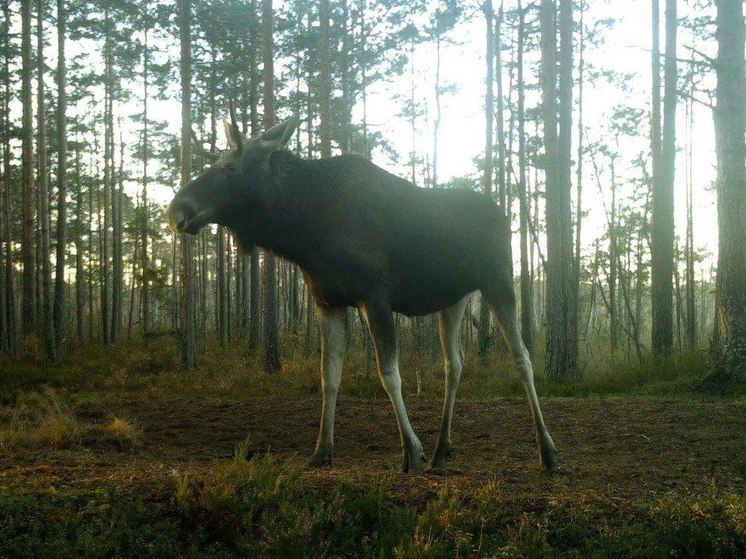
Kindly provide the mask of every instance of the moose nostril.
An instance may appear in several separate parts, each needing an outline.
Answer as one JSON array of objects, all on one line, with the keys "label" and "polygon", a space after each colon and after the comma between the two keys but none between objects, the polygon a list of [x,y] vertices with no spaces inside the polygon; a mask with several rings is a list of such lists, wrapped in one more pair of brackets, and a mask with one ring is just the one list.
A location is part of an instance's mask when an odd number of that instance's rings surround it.
[{"label": "moose nostril", "polygon": [[184,227],[186,223],[187,219],[187,214],[185,210],[181,208],[175,208],[171,207],[170,216],[171,227],[177,231],[181,231]]}]

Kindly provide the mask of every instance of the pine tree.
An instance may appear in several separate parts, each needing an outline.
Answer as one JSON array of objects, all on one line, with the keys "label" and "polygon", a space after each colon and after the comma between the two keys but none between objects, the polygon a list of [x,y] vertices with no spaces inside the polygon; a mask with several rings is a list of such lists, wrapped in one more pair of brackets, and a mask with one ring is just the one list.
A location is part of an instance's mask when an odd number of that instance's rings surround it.
[{"label": "pine tree", "polygon": [[[281,367],[278,336],[278,322],[276,298],[277,294],[277,268],[275,256],[271,251],[264,251],[264,365],[266,370],[270,372],[278,372]],[[262,32],[263,42],[262,46],[264,93],[264,118],[263,123],[265,130],[275,125],[274,73],[273,59],[274,55],[273,22],[273,13],[272,0],[262,0]]]},{"label": "pine tree", "polygon": [[66,88],[67,84],[65,43],[66,37],[66,9],[64,0],[57,0],[57,39],[58,43],[57,56],[57,147],[58,154],[57,163],[57,203],[56,262],[53,315],[54,319],[54,337],[56,345],[55,352],[60,354],[65,333],[65,315],[66,309],[65,294],[65,281],[67,210],[67,120],[66,114],[67,106],[67,95]]},{"label": "pine tree", "polygon": [[[660,149],[654,158],[652,203],[651,256],[652,340],[653,354],[664,355],[670,352],[673,344],[673,287],[674,265],[674,184],[675,162],[675,125],[677,76],[676,53],[676,41],[677,19],[676,0],[666,0],[666,45],[664,69],[663,129],[659,148],[657,144],[658,140],[654,139],[654,150]],[[654,0],[654,25],[657,18],[658,0]],[[655,82],[656,78],[654,73],[654,91],[658,86]],[[657,70],[657,63],[653,62],[654,72]],[[654,57],[656,40],[654,37]],[[658,101],[654,99],[654,109]]]},{"label": "pine tree", "polygon": [[737,377],[742,379],[746,377],[746,246],[743,241],[746,237],[746,147],[744,140],[746,117],[743,104],[743,94],[746,89],[746,78],[744,68],[744,22],[743,3],[739,0],[717,0],[717,35],[718,39],[716,105],[714,114],[716,138],[719,245],[716,292],[716,327],[715,346],[717,359],[716,372],[720,378]]},{"label": "pine tree", "polygon": [[[182,96],[181,151],[181,162],[180,167],[181,185],[185,186],[191,178],[191,87],[192,76],[191,29],[191,0],[179,0],[179,34],[181,50],[180,67],[181,90]],[[181,246],[181,274],[180,279],[181,299],[181,362],[186,371],[192,371],[196,366],[195,311],[194,266],[192,239],[183,235],[180,240]]]},{"label": "pine tree", "polygon": [[32,68],[31,21],[31,0],[21,0],[22,20],[22,90],[21,94],[22,106],[22,183],[23,227],[22,244],[23,277],[22,288],[22,328],[25,335],[33,334],[37,323],[36,306],[35,265],[35,248],[34,244],[35,218],[33,162],[33,123],[31,82]]}]

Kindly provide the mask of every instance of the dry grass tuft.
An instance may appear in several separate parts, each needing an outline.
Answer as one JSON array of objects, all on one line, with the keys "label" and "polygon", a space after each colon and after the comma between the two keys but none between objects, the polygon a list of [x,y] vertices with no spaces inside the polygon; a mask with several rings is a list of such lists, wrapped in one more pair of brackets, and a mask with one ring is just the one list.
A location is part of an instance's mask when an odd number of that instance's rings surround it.
[{"label": "dry grass tuft", "polygon": [[137,447],[142,444],[142,428],[136,423],[132,421],[120,418],[115,416],[111,420],[100,427],[101,434],[104,439],[119,443],[125,446]]},{"label": "dry grass tuft", "polygon": [[63,449],[72,448],[83,444],[110,443],[133,448],[141,444],[142,430],[140,426],[133,422],[116,416],[104,424],[84,422],[79,419],[70,405],[61,399],[57,392],[48,386],[41,391],[22,395],[14,407],[6,406],[0,407],[0,448],[5,450],[37,448]]},{"label": "dry grass tuft", "polygon": [[17,405],[12,408],[3,408],[0,414],[0,448],[39,447],[67,448],[79,444],[82,439],[84,429],[69,405],[62,401],[56,392],[52,388],[46,387],[41,392],[25,394],[20,398]]}]

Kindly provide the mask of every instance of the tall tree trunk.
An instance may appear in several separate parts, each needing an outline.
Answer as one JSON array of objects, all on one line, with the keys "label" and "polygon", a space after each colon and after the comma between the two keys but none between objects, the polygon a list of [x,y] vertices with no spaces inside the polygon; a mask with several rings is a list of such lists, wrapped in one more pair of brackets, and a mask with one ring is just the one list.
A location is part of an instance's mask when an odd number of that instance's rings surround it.
[{"label": "tall tree trunk", "polygon": [[227,317],[228,305],[226,273],[226,261],[227,257],[226,252],[225,233],[222,226],[218,226],[216,234],[216,270],[217,290],[216,295],[217,315],[217,330],[219,343],[221,347],[227,343],[228,335],[228,321]]},{"label": "tall tree trunk", "polygon": [[[654,160],[653,183],[653,202],[651,240],[651,288],[652,310],[652,350],[655,355],[664,355],[670,352],[673,341],[673,286],[674,262],[674,210],[675,126],[677,74],[676,57],[676,41],[677,19],[676,0],[666,0],[666,53],[664,67],[663,131],[660,151]],[[659,3],[654,0],[654,26]],[[656,40],[654,36],[654,57]],[[654,89],[656,77],[654,73]]]},{"label": "tall tree trunk", "polygon": [[745,121],[743,97],[746,86],[744,70],[744,24],[743,3],[739,0],[717,0],[717,25],[718,51],[716,67],[717,75],[716,97],[717,103],[714,113],[716,140],[719,243],[716,294],[716,371],[722,377],[746,378],[746,247],[743,242],[746,237],[746,146],[744,142]]},{"label": "tall tree trunk", "polygon": [[[485,194],[492,196],[493,164],[493,155],[494,145],[493,138],[494,116],[494,29],[493,24],[494,14],[492,0],[486,0],[482,7],[486,23],[486,46],[485,111],[485,157],[482,181],[482,188]],[[480,338],[479,353],[481,364],[486,365],[488,357],[489,343],[491,338],[490,333],[489,306],[483,297],[480,306],[479,331]]]},{"label": "tall tree trunk", "polygon": [[[9,229],[6,225],[7,221],[6,216],[7,204],[5,194],[10,188],[10,183],[7,166],[3,165],[0,184],[0,199],[3,203],[3,209],[0,209],[0,351],[8,352],[10,348],[10,335],[8,323],[8,315],[7,284],[12,282],[12,276],[6,274],[5,260],[10,256],[10,248]],[[6,153],[9,149],[8,129],[6,123],[9,100],[7,87],[4,97],[0,99],[0,108],[2,112],[2,127],[0,127],[0,140],[3,153],[3,163],[6,158]],[[7,1],[3,4],[3,23],[2,32],[7,42],[9,35],[9,15]],[[4,86],[9,80],[7,61],[10,55],[6,52],[4,56],[3,75]],[[7,242],[7,250],[5,246]]]},{"label": "tall tree trunk", "polygon": [[[545,367],[546,376],[552,378],[568,378],[577,375],[577,304],[573,282],[573,237],[570,200],[571,183],[570,177],[571,121],[572,95],[572,5],[570,0],[560,0],[560,58],[559,91],[557,90],[556,57],[556,6],[554,0],[542,0],[540,12],[542,63],[542,97],[546,159],[546,199],[547,255],[546,285],[547,295],[546,311],[547,333],[547,349]],[[559,92],[559,135],[555,101]]]},{"label": "tall tree trunk", "polygon": [[[432,166],[432,188],[438,188],[439,139],[442,116],[441,97],[441,37],[442,33],[441,26],[441,19],[443,15],[440,9],[436,13],[436,27],[435,31],[436,35],[435,54],[435,81],[434,85],[435,115],[433,122],[433,143]],[[366,140],[366,156],[369,157],[367,146],[367,137]]]},{"label": "tall tree trunk", "polygon": [[[120,334],[122,321],[124,288],[123,281],[123,239],[122,214],[123,194],[124,172],[123,168],[124,160],[124,146],[120,117],[116,121],[119,129],[119,145],[120,149],[119,166],[116,176],[116,180],[112,180],[113,189],[112,194],[112,213],[113,219],[112,238],[113,242],[112,251],[112,311],[111,338],[112,342],[116,342]],[[117,168],[112,165],[112,171]],[[112,148],[114,143],[112,140]]]},{"label": "tall tree trunk", "polygon": [[[2,210],[5,226],[5,234],[3,239],[6,244],[5,258],[4,262],[0,262],[0,266],[3,266],[6,280],[4,293],[6,302],[5,312],[6,316],[6,337],[4,341],[8,350],[13,351],[16,347],[16,312],[13,259],[13,252],[10,240],[10,178],[11,168],[10,163],[11,159],[10,144],[10,112],[9,108],[11,96],[10,79],[10,53],[5,54],[3,66],[3,82],[4,99],[2,120],[3,126],[3,175],[4,179],[3,204]],[[10,26],[11,14],[8,0],[4,0],[3,4],[4,24],[4,31],[8,37]]]},{"label": "tall tree trunk", "polygon": [[[0,274],[4,279],[0,284],[0,300],[3,304],[0,320],[3,329],[0,335],[0,349],[11,352],[15,347],[15,315],[14,282],[12,251],[12,245],[10,239],[10,161],[11,157],[10,148],[10,79],[10,53],[6,51],[3,62],[3,75],[2,130],[0,134],[2,138],[3,159],[2,164],[2,188],[0,196],[3,206],[0,210],[0,220],[3,224],[0,228],[0,245],[5,244],[5,251],[0,250]],[[3,32],[8,38],[10,29],[10,9],[8,0],[3,0]]]},{"label": "tall tree trunk", "polygon": [[[261,340],[261,310],[260,306],[261,296],[260,258],[259,249],[255,247],[250,254],[250,298],[249,349],[253,352],[260,350]],[[255,38],[258,34],[255,26],[250,36],[250,66],[249,97],[251,129],[251,135],[256,137],[260,132],[258,110],[258,83],[260,78],[258,74],[256,53],[258,49]],[[253,15],[257,15],[256,0],[251,0],[250,8]],[[257,17],[252,18],[255,22]]]},{"label": "tall tree trunk", "polygon": [[57,139],[58,161],[57,185],[58,189],[57,198],[57,229],[56,264],[54,298],[54,325],[56,349],[57,354],[61,351],[65,330],[65,275],[67,211],[66,207],[67,185],[67,121],[66,114],[67,104],[66,81],[66,58],[65,49],[66,27],[66,9],[63,0],[57,0],[57,33],[58,49],[57,72]]},{"label": "tall tree trunk", "polygon": [[[280,370],[281,364],[278,336],[278,322],[276,298],[277,294],[277,270],[275,255],[270,251],[264,251],[264,306],[265,310],[264,323],[264,365],[267,371],[276,372]],[[274,72],[273,9],[272,0],[262,0],[263,4],[262,17],[263,38],[262,53],[263,57],[264,115],[264,128],[268,129],[275,125]]]},{"label": "tall tree trunk", "polygon": [[[191,173],[191,92],[192,66],[191,39],[191,0],[180,0],[179,8],[180,16],[180,46],[181,50],[180,65],[181,89],[182,94],[181,155],[180,175],[182,188],[189,182]],[[187,371],[192,371],[196,366],[195,313],[194,265],[192,239],[186,236],[181,236],[181,304],[181,358],[182,364]]]},{"label": "tall tree trunk", "polygon": [[[511,214],[509,205],[508,184],[506,177],[506,147],[504,125],[504,106],[502,68],[502,26],[504,13],[502,1],[495,21],[494,42],[496,94],[496,129],[497,151],[497,170],[496,174],[498,195],[498,199],[505,215],[510,218]],[[512,265],[512,257],[510,260]]]},{"label": "tall tree trunk", "polygon": [[33,333],[36,327],[36,304],[35,265],[34,232],[35,228],[34,178],[33,173],[34,162],[33,157],[33,115],[31,81],[32,77],[31,8],[32,0],[21,0],[22,20],[22,146],[22,204],[23,208],[22,243],[23,276],[22,287],[22,329],[25,336]]},{"label": "tall tree trunk", "polygon": [[[137,275],[137,270],[140,248],[139,249],[140,240],[140,236],[136,234],[134,237],[132,256],[131,271],[130,277],[132,278],[130,285],[129,308],[126,315],[127,319],[127,338],[129,342],[131,337],[136,305],[135,301],[136,285],[134,279]],[[137,202],[139,205],[139,200]]]},{"label": "tall tree trunk", "polygon": [[150,287],[149,282],[150,278],[149,259],[149,230],[148,186],[149,180],[148,170],[149,156],[148,89],[149,81],[149,62],[150,52],[148,39],[150,23],[149,14],[146,13],[146,27],[144,31],[143,60],[143,117],[142,150],[143,163],[142,172],[142,187],[141,244],[141,325],[143,340],[147,344],[150,327]]},{"label": "tall tree trunk", "polygon": [[[610,156],[611,188],[611,206],[609,214],[609,277],[608,275],[609,286],[610,341],[612,354],[618,349],[619,343],[619,323],[618,308],[619,308],[617,295],[618,291],[618,277],[619,263],[617,234],[618,230],[617,221],[617,183],[615,169],[615,158]],[[599,181],[599,189],[602,185]]]},{"label": "tall tree trunk", "polygon": [[[350,52],[352,49],[351,41],[352,37],[352,23],[350,22],[348,2],[343,2],[341,6],[342,12],[339,22],[342,39],[339,45],[340,59],[340,69],[339,67],[341,87],[341,114],[339,115],[340,123],[342,128],[340,136],[340,146],[342,153],[350,153],[352,150],[352,112],[354,105],[354,98],[352,92],[352,64]],[[350,333],[351,328],[348,328],[348,340]]]},{"label": "tall tree trunk", "polygon": [[52,360],[56,360],[56,345],[54,337],[53,306],[51,272],[51,266],[49,192],[48,164],[46,142],[46,117],[44,77],[45,71],[43,22],[45,10],[44,0],[37,0],[37,107],[38,159],[38,195],[40,204],[39,213],[41,236],[41,293],[43,338],[47,357]]},{"label": "tall tree trunk", "polygon": [[[688,114],[687,125],[686,160],[686,248],[685,252],[686,256],[686,332],[687,346],[690,350],[695,348],[697,341],[695,294],[696,285],[694,271],[694,253],[693,206],[693,142],[694,120],[693,102],[691,98],[687,103],[687,110]],[[694,86],[691,82],[691,90],[693,95]],[[692,71],[692,80],[694,75]]]},{"label": "tall tree trunk", "polygon": [[330,11],[329,4],[329,0],[320,0],[319,10],[320,26],[320,46],[321,68],[319,83],[319,103],[320,123],[319,127],[320,145],[320,154],[322,158],[326,158],[331,157],[331,97],[332,93],[329,36],[330,32],[329,27]]},{"label": "tall tree trunk", "polygon": [[584,42],[585,34],[584,21],[585,1],[581,0],[579,4],[579,42],[578,89],[578,124],[577,128],[578,138],[576,173],[576,221],[574,267],[574,276],[575,298],[579,315],[580,297],[580,288],[582,225],[583,216],[582,201],[584,140],[583,119],[583,94],[585,63],[584,56],[585,46]]},{"label": "tall tree trunk", "polygon": [[[9,341],[10,337],[7,319],[7,294],[6,283],[11,282],[13,277],[6,277],[5,259],[6,253],[5,243],[8,243],[8,253],[10,248],[9,235],[9,231],[6,227],[6,221],[5,208],[0,209],[0,351],[8,352],[10,349]],[[0,182],[0,199],[5,205],[5,191],[9,189],[9,181],[4,168],[3,169]],[[7,149],[8,143],[5,139],[7,133],[7,129],[3,127],[0,131],[0,140],[3,150]],[[7,101],[3,98],[0,102],[4,116]],[[7,32],[4,27],[3,32]]]},{"label": "tall tree trunk", "polygon": [[[94,336],[94,280],[93,273],[94,267],[93,232],[94,200],[93,189],[89,185],[87,198],[88,204],[88,225],[87,229],[88,235],[87,252],[89,263],[87,276],[88,294],[88,336],[89,340],[93,340]],[[99,158],[98,149],[99,142],[94,139],[94,155],[97,167]],[[97,199],[99,197],[97,189]]]},{"label": "tall tree trunk", "polygon": [[[360,83],[362,102],[362,124],[363,146],[363,154],[367,159],[371,159],[371,150],[368,133],[367,91],[368,83],[368,76],[366,58],[366,45],[365,38],[367,37],[368,31],[366,24],[365,14],[367,7],[367,0],[359,0],[360,26],[360,35],[362,43],[360,47]],[[438,69],[439,67],[439,49],[436,55],[438,58]],[[368,339],[366,335],[365,339],[367,344]],[[438,78],[436,72],[436,82]]]},{"label": "tall tree trunk", "polygon": [[101,306],[102,342],[107,345],[110,340],[110,329],[112,297],[110,286],[110,250],[111,202],[113,186],[113,138],[112,101],[113,93],[111,29],[111,19],[107,3],[105,14],[105,34],[104,57],[105,68],[104,85],[104,180],[103,221],[101,242],[102,246],[101,255],[101,267],[102,271],[101,288]]},{"label": "tall tree trunk", "polygon": [[531,276],[529,246],[529,236],[530,206],[527,184],[527,176],[525,114],[524,52],[525,36],[525,11],[520,0],[518,6],[519,15],[517,49],[517,87],[518,91],[517,106],[518,134],[519,184],[520,204],[519,211],[520,233],[520,260],[521,264],[520,281],[521,313],[521,331],[524,344],[530,353],[533,353],[534,326],[533,321],[533,298]]},{"label": "tall tree trunk", "polygon": [[[85,278],[84,267],[83,228],[83,194],[81,180],[79,148],[75,148],[75,183],[76,187],[74,239],[76,254],[75,264],[76,268],[75,288],[76,298],[76,331],[78,342],[82,343],[84,336],[83,311]],[[88,261],[89,267],[92,256],[89,252],[88,257]],[[92,279],[87,277],[89,286]]]}]

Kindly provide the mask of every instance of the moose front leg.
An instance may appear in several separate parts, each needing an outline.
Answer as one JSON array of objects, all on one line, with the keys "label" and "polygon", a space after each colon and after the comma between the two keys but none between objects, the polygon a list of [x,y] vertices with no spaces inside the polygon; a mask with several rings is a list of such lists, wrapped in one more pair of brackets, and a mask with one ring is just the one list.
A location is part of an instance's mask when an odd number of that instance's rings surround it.
[{"label": "moose front leg", "polygon": [[367,303],[362,306],[363,315],[367,323],[375,349],[379,377],[393,405],[398,424],[404,457],[402,470],[406,473],[421,473],[424,460],[422,445],[413,430],[409,421],[402,396],[395,328],[392,311],[388,304],[378,303]]},{"label": "moose front leg", "polygon": [[333,439],[335,410],[338,389],[340,384],[346,340],[346,311],[344,307],[338,308],[327,307],[316,304],[316,313],[321,335],[321,370],[322,410],[319,434],[315,451],[310,463],[312,467],[331,466],[333,461]]}]

